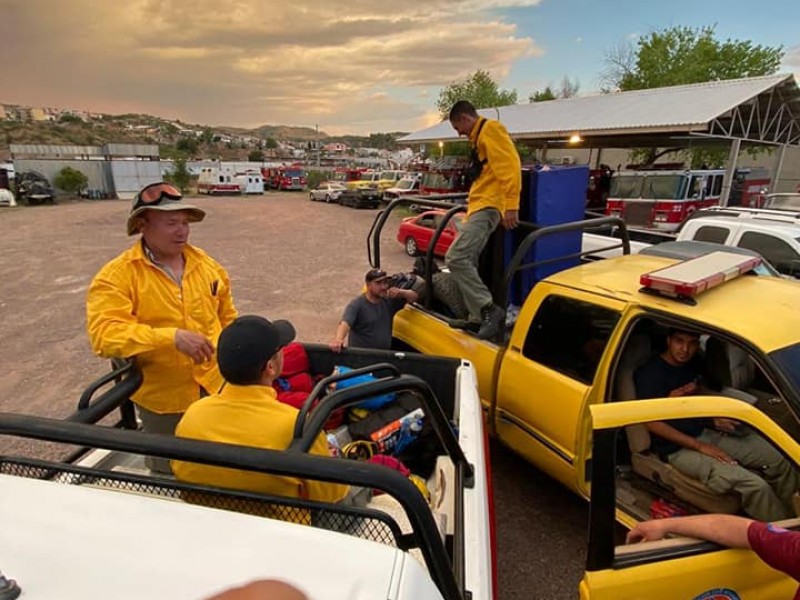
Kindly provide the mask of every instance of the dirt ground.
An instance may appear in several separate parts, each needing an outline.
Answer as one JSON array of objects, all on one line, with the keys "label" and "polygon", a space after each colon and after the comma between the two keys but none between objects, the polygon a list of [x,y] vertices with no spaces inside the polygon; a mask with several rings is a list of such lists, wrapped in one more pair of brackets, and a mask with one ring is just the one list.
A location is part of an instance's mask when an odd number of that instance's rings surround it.
[{"label": "dirt ground", "polygon": [[[90,281],[101,266],[135,241],[124,232],[130,203],[123,201],[88,201],[49,206],[0,209],[0,273],[4,274],[0,295],[0,410],[61,418],[73,412],[84,386],[109,370],[109,363],[92,354],[85,329],[85,296]],[[241,314],[259,314],[271,319],[286,318],[294,323],[301,341],[328,342],[347,302],[359,292],[367,268],[366,237],[376,212],[310,201],[306,192],[271,192],[257,197],[199,197],[188,200],[207,211],[206,220],[192,226],[190,241],[213,255],[231,275],[235,303]],[[409,270],[412,261],[391,237],[396,233],[399,216],[386,225],[382,248],[382,266],[390,271]],[[9,449],[8,441],[0,438],[0,452]]]}]

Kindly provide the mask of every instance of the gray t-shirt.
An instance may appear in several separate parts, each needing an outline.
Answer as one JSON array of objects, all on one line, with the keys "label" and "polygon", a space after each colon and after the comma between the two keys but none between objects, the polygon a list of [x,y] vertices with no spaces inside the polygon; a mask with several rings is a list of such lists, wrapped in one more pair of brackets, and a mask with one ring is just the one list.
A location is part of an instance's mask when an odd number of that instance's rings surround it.
[{"label": "gray t-shirt", "polygon": [[376,303],[371,302],[362,294],[351,301],[346,308],[342,318],[350,327],[348,342],[349,347],[358,348],[391,349],[393,315],[403,307],[406,302],[402,299],[381,299]]}]

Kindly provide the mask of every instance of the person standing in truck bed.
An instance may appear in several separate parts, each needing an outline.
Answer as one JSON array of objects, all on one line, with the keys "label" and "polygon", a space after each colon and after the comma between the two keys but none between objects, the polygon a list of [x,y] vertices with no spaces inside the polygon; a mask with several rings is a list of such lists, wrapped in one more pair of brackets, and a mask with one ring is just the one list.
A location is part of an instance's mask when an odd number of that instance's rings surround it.
[{"label": "person standing in truck bed", "polygon": [[450,123],[460,136],[468,136],[472,151],[470,170],[472,183],[469,191],[467,217],[446,255],[446,263],[462,295],[469,312],[468,322],[458,324],[464,328],[476,331],[479,339],[493,339],[501,332],[505,317],[505,308],[495,304],[491,294],[478,273],[479,258],[491,235],[501,222],[508,230],[517,227],[521,187],[521,163],[518,152],[506,129],[500,122],[480,117],[471,102],[462,100],[455,103],[449,114]]}]

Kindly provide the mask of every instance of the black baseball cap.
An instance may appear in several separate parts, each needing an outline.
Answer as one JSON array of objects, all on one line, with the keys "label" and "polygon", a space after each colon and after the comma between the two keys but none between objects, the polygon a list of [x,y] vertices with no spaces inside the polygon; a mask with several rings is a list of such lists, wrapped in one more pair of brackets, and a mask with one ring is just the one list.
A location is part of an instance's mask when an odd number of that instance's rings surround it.
[{"label": "black baseball cap", "polygon": [[237,318],[221,332],[218,343],[217,359],[221,374],[231,384],[248,385],[257,382],[266,363],[282,348],[294,340],[296,333],[292,324],[285,320],[270,321],[257,315],[245,315]]},{"label": "black baseball cap", "polygon": [[367,283],[376,281],[380,281],[387,278],[388,274],[382,269],[375,268],[368,271],[365,276],[365,280]]}]

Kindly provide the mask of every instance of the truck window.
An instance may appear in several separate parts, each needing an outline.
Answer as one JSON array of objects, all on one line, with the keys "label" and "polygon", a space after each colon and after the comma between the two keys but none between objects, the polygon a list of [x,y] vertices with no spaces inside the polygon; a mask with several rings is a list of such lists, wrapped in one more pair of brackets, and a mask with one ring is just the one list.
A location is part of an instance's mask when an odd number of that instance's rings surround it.
[{"label": "truck window", "polygon": [[716,197],[720,196],[722,188],[723,180],[723,175],[714,175],[714,181],[712,191],[712,195]]},{"label": "truck window", "polygon": [[742,236],[738,244],[739,247],[745,248],[757,251],[781,273],[787,275],[800,275],[800,256],[790,245],[774,236],[768,234],[757,232],[746,232]]},{"label": "truck window", "polygon": [[621,316],[618,312],[586,302],[551,294],[539,308],[526,338],[522,355],[561,373],[587,384],[591,383],[610,336]]},{"label": "truck window", "polygon": [[702,176],[698,175],[692,175],[689,190],[689,197],[692,199],[701,199],[702,195],[703,185],[703,180]]},{"label": "truck window", "polygon": [[707,226],[701,226],[696,231],[693,237],[694,240],[699,241],[710,242],[724,244],[729,234],[729,230],[723,227]]}]

